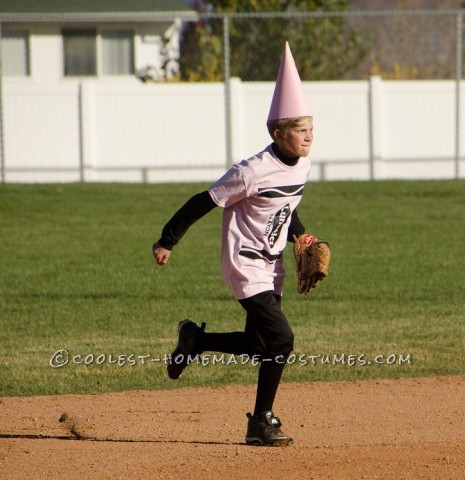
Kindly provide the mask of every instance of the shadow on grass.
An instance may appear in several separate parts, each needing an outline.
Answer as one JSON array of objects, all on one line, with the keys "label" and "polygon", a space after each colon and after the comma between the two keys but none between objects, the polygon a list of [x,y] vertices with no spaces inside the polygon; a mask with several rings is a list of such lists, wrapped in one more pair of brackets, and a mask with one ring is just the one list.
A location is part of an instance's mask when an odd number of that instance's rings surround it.
[{"label": "shadow on grass", "polygon": [[[182,294],[175,292],[142,294],[125,292],[99,292],[77,293],[68,293],[52,292],[33,292],[11,293],[6,293],[0,294],[0,297],[6,298],[29,299],[40,299],[59,300],[63,299],[102,300],[129,299],[155,300],[172,302],[174,296]],[[214,294],[208,293],[208,300],[225,301],[231,302],[235,298],[228,294]],[[198,296],[192,295],[192,300],[198,300]],[[186,297],[184,291],[182,297]]]},{"label": "shadow on grass", "polygon": [[[22,293],[12,293],[0,295],[5,298],[36,299],[48,299],[52,300],[69,299],[100,300],[98,299],[116,299],[120,298],[133,299],[142,298],[143,296],[126,292],[94,292],[77,294],[77,293],[42,292],[41,292],[26,292]],[[151,298],[146,296],[145,296],[145,298]]]}]

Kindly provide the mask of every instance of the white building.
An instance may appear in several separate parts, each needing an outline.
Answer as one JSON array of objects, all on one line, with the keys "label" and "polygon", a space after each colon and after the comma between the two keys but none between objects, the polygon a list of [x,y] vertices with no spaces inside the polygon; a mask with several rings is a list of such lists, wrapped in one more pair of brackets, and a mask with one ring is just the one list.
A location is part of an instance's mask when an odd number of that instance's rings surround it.
[{"label": "white building", "polygon": [[158,80],[174,78],[178,72],[179,47],[181,18],[195,18],[195,13],[184,0],[42,0],[33,2],[29,0],[0,0],[2,76],[41,82],[53,82],[70,77],[129,77],[140,71],[149,70]]}]

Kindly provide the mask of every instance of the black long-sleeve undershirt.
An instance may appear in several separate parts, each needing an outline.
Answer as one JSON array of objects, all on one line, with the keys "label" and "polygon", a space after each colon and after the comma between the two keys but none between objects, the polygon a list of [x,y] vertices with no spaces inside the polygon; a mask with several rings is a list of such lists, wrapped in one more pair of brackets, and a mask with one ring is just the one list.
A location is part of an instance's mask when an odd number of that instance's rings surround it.
[{"label": "black long-sleeve undershirt", "polygon": [[294,242],[294,234],[297,238],[298,237],[304,233],[305,233],[305,228],[303,224],[301,222],[298,216],[297,209],[295,209],[292,213],[289,228],[288,230],[287,241],[292,242]]},{"label": "black long-sleeve undershirt", "polygon": [[190,226],[215,208],[217,205],[213,200],[208,191],[207,190],[193,196],[175,213],[162,230],[162,235],[157,243],[166,249],[171,250],[179,242]]}]

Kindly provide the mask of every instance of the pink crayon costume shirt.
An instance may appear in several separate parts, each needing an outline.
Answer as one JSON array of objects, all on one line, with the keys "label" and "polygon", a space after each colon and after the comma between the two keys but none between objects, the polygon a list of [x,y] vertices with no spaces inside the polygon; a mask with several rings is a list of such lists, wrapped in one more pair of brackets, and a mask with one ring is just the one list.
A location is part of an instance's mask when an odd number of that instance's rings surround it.
[{"label": "pink crayon costume shirt", "polygon": [[265,291],[272,291],[281,296],[284,276],[283,258],[282,253],[286,244],[289,225],[292,213],[299,203],[310,172],[310,158],[300,158],[295,166],[286,165],[277,158],[270,145],[264,150],[249,159],[244,160],[230,168],[220,179],[209,188],[209,195],[218,206],[224,207],[222,230],[221,270],[223,278],[235,297],[240,300]]}]

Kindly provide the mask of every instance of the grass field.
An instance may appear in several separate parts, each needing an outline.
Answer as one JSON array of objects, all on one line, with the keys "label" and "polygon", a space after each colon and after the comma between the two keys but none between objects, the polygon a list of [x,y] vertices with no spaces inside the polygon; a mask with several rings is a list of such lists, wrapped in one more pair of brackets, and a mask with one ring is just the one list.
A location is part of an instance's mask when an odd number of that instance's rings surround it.
[{"label": "grass field", "polygon": [[[176,342],[176,322],[186,317],[205,322],[209,331],[229,331],[243,328],[244,313],[222,282],[219,269],[221,212],[218,208],[197,223],[188,232],[165,268],[156,267],[151,255],[151,245],[172,213],[190,196],[207,185],[2,185],[0,194],[0,395],[32,395],[168,388],[191,385],[213,385],[232,382],[250,383],[256,381],[256,365],[193,365],[178,383],[167,380],[163,362],[150,361],[170,352]],[[381,182],[315,183],[308,186],[298,212],[307,229],[332,243],[332,264],[330,276],[305,300],[296,293],[291,248],[286,250],[287,281],[283,306],[296,334],[295,352],[308,360],[307,366],[298,361],[286,368],[284,381],[344,380],[465,374],[465,250],[465,181],[438,181],[434,182]],[[60,369],[49,366],[54,353],[63,349],[69,352],[70,363]],[[379,355],[393,364],[364,364]],[[319,357],[312,361],[313,355],[328,355],[329,365]],[[411,360],[399,366],[399,355]]]}]

